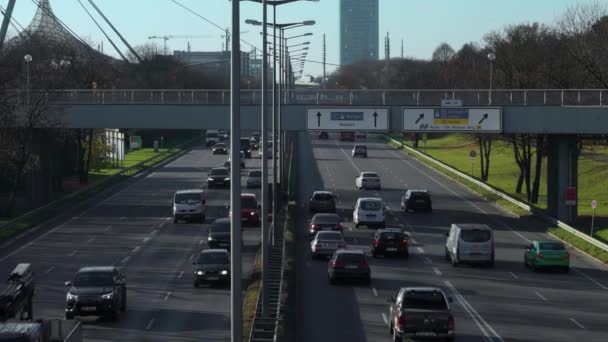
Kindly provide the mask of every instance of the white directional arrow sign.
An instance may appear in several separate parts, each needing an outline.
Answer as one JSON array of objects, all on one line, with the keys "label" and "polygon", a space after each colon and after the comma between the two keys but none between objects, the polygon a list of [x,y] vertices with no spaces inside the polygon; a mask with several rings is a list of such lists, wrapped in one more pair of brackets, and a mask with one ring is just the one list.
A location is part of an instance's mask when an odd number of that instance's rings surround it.
[{"label": "white directional arrow sign", "polygon": [[307,111],[307,128],[310,130],[337,130],[346,131],[350,130],[375,131],[388,131],[388,108],[350,108],[309,108]]},{"label": "white directional arrow sign", "polygon": [[403,108],[403,131],[415,131],[458,132],[485,132],[500,133],[502,130],[502,113],[501,108],[486,108],[480,107],[474,108],[452,107],[430,108],[418,107],[412,108]]}]

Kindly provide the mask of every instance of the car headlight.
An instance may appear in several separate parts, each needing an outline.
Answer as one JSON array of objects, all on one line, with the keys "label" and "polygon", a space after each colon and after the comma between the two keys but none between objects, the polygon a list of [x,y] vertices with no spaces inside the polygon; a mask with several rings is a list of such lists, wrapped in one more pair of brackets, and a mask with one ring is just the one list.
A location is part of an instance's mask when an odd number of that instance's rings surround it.
[{"label": "car headlight", "polygon": [[256,215],[256,212],[252,212],[254,211],[250,212],[251,217],[252,216]]},{"label": "car headlight", "polygon": [[224,181],[230,181],[230,180],[229,176],[228,178],[225,178]]},{"label": "car headlight", "polygon": [[196,274],[199,275],[204,275],[204,271],[197,271]]},{"label": "car headlight", "polygon": [[222,275],[227,275],[228,273],[228,271],[227,270],[223,270],[219,273]]},{"label": "car headlight", "polygon": [[103,300],[104,299],[112,299],[114,294],[115,293],[111,292],[107,294],[101,296]]},{"label": "car headlight", "polygon": [[210,235],[208,238],[208,241],[212,241],[213,239]]},{"label": "car headlight", "polygon": [[213,181],[213,178],[209,177],[208,180],[209,181]]},{"label": "car headlight", "polygon": [[78,296],[74,295],[70,294],[72,293],[67,293],[66,299],[69,300],[78,300]]}]

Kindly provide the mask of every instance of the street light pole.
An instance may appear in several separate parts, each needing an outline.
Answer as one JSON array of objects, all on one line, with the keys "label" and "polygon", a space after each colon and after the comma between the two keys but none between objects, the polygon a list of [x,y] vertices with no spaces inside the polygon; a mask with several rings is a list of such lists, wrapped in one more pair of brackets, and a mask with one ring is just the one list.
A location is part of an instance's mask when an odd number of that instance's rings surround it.
[{"label": "street light pole", "polygon": [[493,53],[489,53],[487,57],[490,62],[490,78],[489,97],[489,105],[492,105],[492,98],[493,78],[493,63],[496,58],[496,55]]},{"label": "street light pole", "polygon": [[272,209],[273,227],[272,231],[273,241],[274,246],[274,240],[278,205],[277,192],[277,156],[275,152],[275,142],[277,138],[277,117],[278,113],[277,104],[277,87],[276,76],[277,60],[276,55],[277,51],[276,36],[276,6],[273,6],[273,73],[272,77],[273,81],[273,86],[272,90],[273,96],[273,101],[272,136],[271,153],[272,159],[273,177],[272,186],[273,196]]},{"label": "street light pole", "polygon": [[28,107],[28,111],[29,110],[30,100],[30,76],[29,67],[30,63],[33,59],[31,55],[27,54],[23,57],[26,63],[26,103]]},{"label": "street light pole", "polygon": [[261,193],[262,209],[261,231],[262,245],[262,284],[261,288],[262,304],[262,315],[265,316],[268,302],[267,285],[268,287],[268,263],[269,259],[268,236],[268,183],[268,168],[266,143],[267,141],[266,105],[267,87],[267,4],[267,0],[262,0],[263,14],[263,22],[262,26],[263,34],[262,60],[261,83],[262,92],[261,101],[261,142],[260,147],[263,151],[262,166],[262,189]]},{"label": "street light pole", "polygon": [[240,72],[241,67],[240,58],[240,1],[232,1],[232,36],[231,67],[231,91],[230,95],[231,101],[231,147],[230,151],[231,157],[231,168],[230,181],[231,185],[230,196],[231,224],[231,342],[241,342],[243,337],[242,329],[243,325],[242,316],[242,270],[241,249],[242,243],[241,220],[241,208],[240,197],[241,193],[240,140]]}]

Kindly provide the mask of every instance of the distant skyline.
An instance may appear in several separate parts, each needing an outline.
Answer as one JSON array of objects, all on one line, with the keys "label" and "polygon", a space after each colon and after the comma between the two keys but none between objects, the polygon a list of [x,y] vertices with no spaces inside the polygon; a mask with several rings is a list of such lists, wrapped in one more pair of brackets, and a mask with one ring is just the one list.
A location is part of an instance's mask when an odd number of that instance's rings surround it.
[{"label": "distant skyline", "polygon": [[[392,58],[400,56],[401,39],[404,39],[406,57],[430,59],[433,51],[441,42],[448,42],[456,51],[467,42],[482,42],[484,35],[492,31],[501,29],[508,25],[526,22],[541,22],[549,25],[569,7],[579,3],[590,3],[582,0],[457,0],[380,0],[380,42],[389,31],[391,39],[391,54]],[[177,35],[198,35],[206,37],[189,40],[193,51],[216,51],[222,48],[222,31],[218,28],[181,8],[170,0],[97,0],[96,3],[133,46],[151,42],[148,36]],[[315,26],[291,30],[287,36],[311,32],[315,35],[294,41],[303,42],[310,39],[308,60],[322,62],[322,35],[327,34],[327,48],[328,74],[336,68],[331,64],[339,64],[339,0],[321,0],[317,2],[302,1],[277,7],[277,22],[296,22],[306,20],[316,20]],[[99,30],[83,10],[77,0],[50,0],[55,14],[81,37],[99,43],[103,41],[105,53],[117,56]],[[226,0],[176,0],[223,28],[230,26],[230,2]],[[260,28],[244,24],[245,19],[261,19],[262,10],[259,4],[242,0],[241,13],[241,30],[246,32],[241,37],[259,48],[261,44]],[[21,25],[26,26],[32,19],[36,9],[35,0],[18,0],[13,16]],[[168,40],[169,51],[186,49],[188,43],[187,39]],[[304,74],[321,75],[322,64],[309,62],[305,66]],[[0,0],[0,5],[5,8],[9,0]],[[163,40],[154,40],[162,50]],[[380,49],[379,57],[384,59],[384,50]],[[242,50],[249,51],[251,46],[244,45]],[[272,20],[272,8],[269,8],[269,19]],[[11,27],[8,33],[15,35],[15,30]],[[119,44],[122,50],[126,50],[123,44]]]}]

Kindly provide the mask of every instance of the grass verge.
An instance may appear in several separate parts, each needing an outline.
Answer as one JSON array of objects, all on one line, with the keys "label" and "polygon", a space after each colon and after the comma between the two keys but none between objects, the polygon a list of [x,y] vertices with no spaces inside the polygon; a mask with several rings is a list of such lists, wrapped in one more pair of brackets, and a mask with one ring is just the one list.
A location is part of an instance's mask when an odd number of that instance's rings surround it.
[{"label": "grass verge", "polygon": [[549,228],[548,233],[555,237],[580,250],[585,253],[590,255],[602,262],[608,265],[608,252],[588,242],[565,230],[561,228],[557,227],[558,228]]},{"label": "grass verge", "polygon": [[243,341],[249,341],[251,329],[256,311],[257,304],[261,286],[261,257],[259,254],[256,260],[256,265],[254,271],[252,275],[252,281],[247,288],[245,293],[245,297],[243,305]]}]

